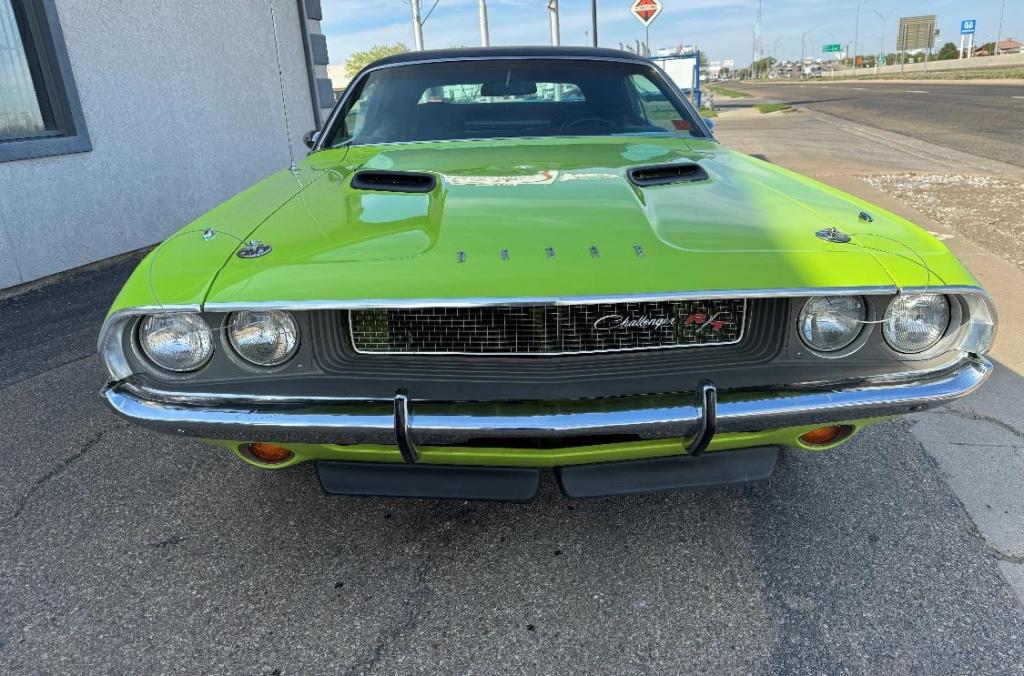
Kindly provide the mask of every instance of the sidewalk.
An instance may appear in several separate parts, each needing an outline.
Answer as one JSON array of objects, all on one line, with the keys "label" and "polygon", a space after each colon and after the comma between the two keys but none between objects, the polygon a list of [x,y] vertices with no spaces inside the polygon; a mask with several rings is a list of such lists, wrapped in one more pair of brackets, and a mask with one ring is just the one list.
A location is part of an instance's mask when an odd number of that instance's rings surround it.
[{"label": "sidewalk", "polygon": [[[997,374],[976,394],[935,412],[915,416],[913,433],[930,457],[938,464],[976,526],[988,552],[1024,605],[1024,347],[1018,337],[1024,333],[1024,272],[1003,257],[969,242],[960,232],[872,186],[867,179],[877,175],[908,173],[995,176],[1005,179],[1024,180],[1024,169],[944,148],[892,133],[878,130],[805,109],[792,113],[763,115],[751,108],[740,107],[720,113],[716,133],[723,144],[813,177],[904,216],[941,237],[993,295],[1000,315],[999,335],[992,356],[997,363]],[[743,99],[753,106],[759,99]],[[1024,213],[1024,195],[1021,206],[1016,213]],[[1024,223],[1018,223],[1018,233],[1024,230]]]}]

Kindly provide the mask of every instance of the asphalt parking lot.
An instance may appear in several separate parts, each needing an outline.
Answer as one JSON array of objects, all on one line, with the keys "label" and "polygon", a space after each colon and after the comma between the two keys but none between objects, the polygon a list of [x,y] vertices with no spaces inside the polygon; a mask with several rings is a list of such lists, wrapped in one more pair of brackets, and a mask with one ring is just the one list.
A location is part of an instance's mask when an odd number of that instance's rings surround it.
[{"label": "asphalt parking lot", "polygon": [[[1006,578],[1024,562],[1002,545],[989,521],[1014,529],[995,493],[970,501],[956,479],[978,486],[985,477],[956,474],[920,426],[958,442],[940,421],[900,420],[874,427],[843,448],[822,455],[785,451],[773,480],[758,486],[588,501],[567,501],[547,476],[538,500],[524,505],[325,497],[306,466],[272,474],[245,467],[223,450],[130,427],[107,411],[97,394],[105,376],[93,347],[104,312],[135,261],[131,258],[0,301],[0,671],[7,673],[580,673],[1021,673],[1024,669],[1024,610]],[[1001,376],[989,387],[1019,414],[1020,364],[1001,352]],[[965,418],[942,414],[955,431],[1006,417],[996,401]],[[1000,441],[987,426],[967,451],[992,459]],[[1011,282],[984,278],[1001,293]]]}]

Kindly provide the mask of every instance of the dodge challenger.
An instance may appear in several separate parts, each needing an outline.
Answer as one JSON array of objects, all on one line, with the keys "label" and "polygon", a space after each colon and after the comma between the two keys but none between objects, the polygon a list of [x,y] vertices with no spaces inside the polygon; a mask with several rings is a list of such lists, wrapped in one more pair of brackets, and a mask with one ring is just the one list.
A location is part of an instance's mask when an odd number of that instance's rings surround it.
[{"label": "dodge challenger", "polygon": [[886,418],[939,405],[975,391],[993,370],[986,358],[997,320],[990,297],[943,243],[895,214],[773,164],[724,148],[685,96],[648,59],[614,50],[574,48],[488,48],[408,53],[377,61],[358,74],[322,128],[306,135],[309,155],[215,208],[150,251],[118,295],[100,333],[99,350],[110,376],[102,394],[115,412],[156,431],[202,438],[258,468],[278,469],[309,461],[325,491],[332,494],[515,500],[534,497],[543,471],[551,470],[567,497],[592,497],[750,482],[770,478],[781,448],[827,451]]}]

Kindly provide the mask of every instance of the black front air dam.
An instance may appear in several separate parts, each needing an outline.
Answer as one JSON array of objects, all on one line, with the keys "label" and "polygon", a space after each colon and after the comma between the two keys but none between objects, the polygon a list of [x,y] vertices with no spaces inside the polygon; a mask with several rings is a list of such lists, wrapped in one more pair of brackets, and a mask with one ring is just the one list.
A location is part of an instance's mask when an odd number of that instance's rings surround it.
[{"label": "black front air dam", "polygon": [[581,465],[562,467],[556,470],[560,485],[565,495],[571,498],[586,498],[693,489],[760,481],[769,478],[774,471],[779,449],[773,445],[739,450],[714,452],[695,457],[685,455],[645,460]]},{"label": "black front air dam", "polygon": [[454,466],[448,465],[399,464],[331,461],[316,462],[319,479],[324,491],[329,494],[380,497],[401,497],[469,500],[528,501],[534,498],[539,489],[540,469],[534,468]]},{"label": "black front air dam", "polygon": [[[379,497],[511,501],[523,502],[533,499],[538,492],[541,469],[535,468],[493,467],[320,461],[315,464],[322,487],[327,494]],[[559,484],[568,498],[586,498],[693,489],[760,481],[769,478],[774,470],[778,447],[756,447],[747,449],[708,453],[697,457],[682,455],[656,459],[569,466],[555,469]]]}]

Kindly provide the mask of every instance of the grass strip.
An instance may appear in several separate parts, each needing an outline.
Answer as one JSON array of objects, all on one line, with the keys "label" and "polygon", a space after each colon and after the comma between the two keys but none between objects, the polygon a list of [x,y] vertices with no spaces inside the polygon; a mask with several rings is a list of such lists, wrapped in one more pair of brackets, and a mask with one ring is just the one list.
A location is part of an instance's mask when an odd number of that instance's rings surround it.
[{"label": "grass strip", "polygon": [[986,79],[1024,79],[1024,67],[983,67],[981,68],[945,70],[922,72],[889,73],[876,75],[870,74],[829,78],[824,78],[818,82],[838,81],[893,80],[963,80]]},{"label": "grass strip", "polygon": [[709,88],[714,94],[724,96],[728,98],[748,98],[752,95],[741,91],[715,86],[710,86]]},{"label": "grass strip", "polygon": [[788,111],[793,109],[788,103],[765,103],[756,105],[755,107],[760,113],[765,114],[780,111]]}]

